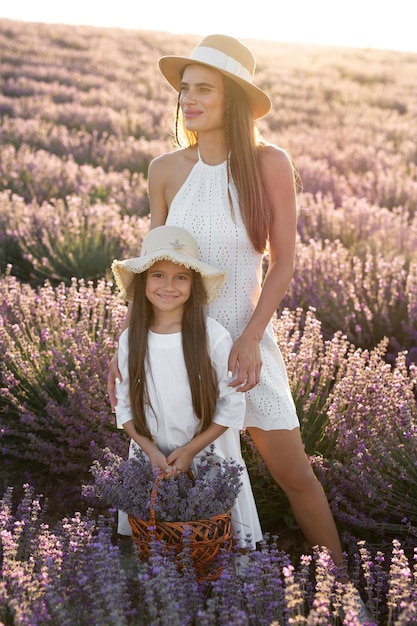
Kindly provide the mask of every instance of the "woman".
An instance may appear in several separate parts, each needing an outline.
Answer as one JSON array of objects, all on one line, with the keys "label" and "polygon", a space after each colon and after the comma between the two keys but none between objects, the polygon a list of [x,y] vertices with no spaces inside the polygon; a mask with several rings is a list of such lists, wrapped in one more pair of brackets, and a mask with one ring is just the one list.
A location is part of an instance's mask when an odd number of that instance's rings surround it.
[{"label": "woman", "polygon": [[[201,260],[226,270],[227,276],[216,301],[209,305],[208,314],[228,329],[234,342],[229,359],[230,385],[246,393],[247,407],[245,425],[275,480],[288,496],[295,519],[310,545],[327,546],[336,565],[343,563],[341,542],[325,494],[312,469],[301,440],[299,424],[289,387],[282,357],[274,339],[271,321],[285,293],[293,273],[296,233],[296,199],[293,168],[290,159],[281,148],[263,143],[257,138],[254,120],[268,113],[271,105],[268,95],[253,84],[255,60],[250,50],[236,39],[220,35],[211,35],[203,39],[189,57],[164,56],[160,61],[161,73],[178,92],[176,131],[177,141],[181,130],[188,146],[156,158],[150,165],[148,180],[151,211],[151,229],[167,223],[185,228],[197,239]],[[109,374],[109,393],[111,404],[115,406],[114,379],[120,377],[114,357]],[[269,267],[261,288],[262,257],[268,243]]]}]

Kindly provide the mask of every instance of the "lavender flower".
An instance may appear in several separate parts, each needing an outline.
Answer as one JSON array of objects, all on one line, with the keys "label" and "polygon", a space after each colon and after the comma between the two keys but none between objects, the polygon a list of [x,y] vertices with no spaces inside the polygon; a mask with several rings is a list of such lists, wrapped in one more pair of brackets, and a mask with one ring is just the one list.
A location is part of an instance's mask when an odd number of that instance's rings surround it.
[{"label": "lavender flower", "polygon": [[240,479],[243,468],[233,461],[219,460],[212,452],[208,452],[201,458],[197,467],[196,475],[193,479],[184,473],[173,479],[161,480],[156,483],[158,472],[153,471],[147,458],[139,451],[135,450],[135,457],[125,460],[113,453],[108,449],[104,449],[104,458],[107,464],[103,466],[97,459],[90,468],[96,483],[92,486],[85,486],[84,493],[86,497],[95,497],[104,502],[133,516],[147,520],[149,516],[152,490],[156,484],[156,497],[153,505],[158,521],[194,521],[200,519],[208,519],[229,511],[238,495],[241,484]]}]

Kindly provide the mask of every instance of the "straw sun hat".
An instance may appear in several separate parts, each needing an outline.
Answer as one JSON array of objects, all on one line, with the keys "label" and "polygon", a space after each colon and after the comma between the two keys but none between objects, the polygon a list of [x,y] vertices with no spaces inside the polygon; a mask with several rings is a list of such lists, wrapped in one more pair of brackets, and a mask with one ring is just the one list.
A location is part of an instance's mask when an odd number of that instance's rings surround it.
[{"label": "straw sun hat", "polygon": [[160,70],[168,82],[179,92],[182,74],[186,66],[195,63],[201,64],[219,71],[233,80],[244,90],[248,97],[255,120],[267,114],[272,106],[269,96],[262,90],[254,85],[253,81],[256,63],[253,53],[239,40],[225,35],[209,35],[198,44],[191,53],[190,57],[164,56],[159,61]]},{"label": "straw sun hat", "polygon": [[200,273],[207,295],[207,303],[215,298],[218,290],[225,280],[226,272],[203,262],[198,259],[198,251],[196,242],[190,233],[184,229],[176,226],[169,226],[165,225],[153,229],[144,237],[140,257],[131,258],[124,260],[113,260],[112,269],[121,297],[128,301],[132,301],[134,295],[133,280],[135,274],[143,273],[158,261],[165,260],[181,265]]}]

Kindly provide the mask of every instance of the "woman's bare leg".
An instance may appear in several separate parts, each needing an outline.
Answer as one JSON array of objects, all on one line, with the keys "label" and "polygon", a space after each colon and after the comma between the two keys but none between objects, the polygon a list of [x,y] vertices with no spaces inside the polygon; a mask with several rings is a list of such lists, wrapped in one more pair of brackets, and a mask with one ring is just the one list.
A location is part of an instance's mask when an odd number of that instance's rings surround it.
[{"label": "woman's bare leg", "polygon": [[247,428],[250,434],[274,479],[287,495],[296,521],[309,544],[328,547],[336,566],[342,567],[344,559],[339,535],[324,490],[314,473],[309,460],[305,453],[299,429],[266,431],[256,428]]}]

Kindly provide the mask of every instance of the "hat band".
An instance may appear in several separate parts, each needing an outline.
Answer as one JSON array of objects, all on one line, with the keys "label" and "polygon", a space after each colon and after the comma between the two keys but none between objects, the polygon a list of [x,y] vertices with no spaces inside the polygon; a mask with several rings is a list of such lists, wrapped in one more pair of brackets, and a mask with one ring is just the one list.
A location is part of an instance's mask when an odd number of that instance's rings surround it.
[{"label": "hat band", "polygon": [[220,51],[208,47],[198,46],[193,51],[190,56],[192,60],[208,64],[230,73],[251,83],[253,79],[251,73],[240,63],[233,58]]},{"label": "hat band", "polygon": [[150,250],[145,250],[147,249],[142,248],[141,252],[140,257],[144,257],[145,256],[163,251],[166,252],[170,251],[170,250],[178,252],[185,253],[190,256],[195,260],[197,259],[195,252],[189,249],[182,242],[178,241],[172,242],[171,241],[168,245],[164,245],[160,247],[154,247]]}]

